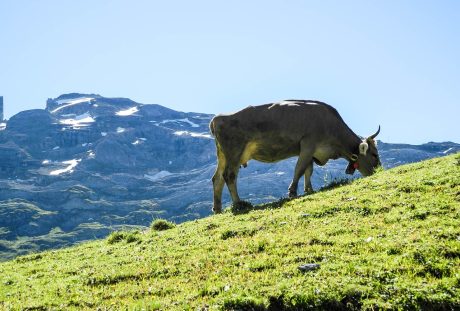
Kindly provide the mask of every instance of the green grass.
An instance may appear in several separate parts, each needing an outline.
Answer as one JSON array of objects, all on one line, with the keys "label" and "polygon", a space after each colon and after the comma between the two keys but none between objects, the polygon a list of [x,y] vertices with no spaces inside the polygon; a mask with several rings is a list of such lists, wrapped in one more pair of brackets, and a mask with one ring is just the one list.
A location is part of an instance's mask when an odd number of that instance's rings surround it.
[{"label": "green grass", "polygon": [[[292,200],[283,200],[234,214],[229,212],[182,224],[165,231],[125,232],[114,233],[106,240],[96,241],[69,248],[30,255],[0,264],[0,309],[57,310],[67,309],[110,310],[301,310],[309,309],[323,310],[456,310],[460,309],[460,157],[459,154],[379,172],[370,178],[355,180],[351,184]],[[303,272],[298,267],[310,263],[320,264],[320,269]]]}]

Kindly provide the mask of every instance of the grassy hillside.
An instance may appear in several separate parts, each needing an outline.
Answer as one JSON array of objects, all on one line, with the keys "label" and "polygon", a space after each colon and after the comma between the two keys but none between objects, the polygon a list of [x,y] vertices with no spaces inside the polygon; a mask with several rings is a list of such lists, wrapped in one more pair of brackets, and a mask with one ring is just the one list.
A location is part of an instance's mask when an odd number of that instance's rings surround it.
[{"label": "grassy hillside", "polygon": [[[0,264],[0,309],[58,310],[69,309],[228,310],[381,309],[436,309],[447,310],[460,309],[460,154],[379,172],[371,177],[355,181],[349,185],[292,200],[261,206],[251,211],[234,215],[230,212],[179,225],[169,230],[140,232],[114,233],[107,239],[69,248],[26,256]],[[320,268],[301,272],[299,265],[318,263]]]}]

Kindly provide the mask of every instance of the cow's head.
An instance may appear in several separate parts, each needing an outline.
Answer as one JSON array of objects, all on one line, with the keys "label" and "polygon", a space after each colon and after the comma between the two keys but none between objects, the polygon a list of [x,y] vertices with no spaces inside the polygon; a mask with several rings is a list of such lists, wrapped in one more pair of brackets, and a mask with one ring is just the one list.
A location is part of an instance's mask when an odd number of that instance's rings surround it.
[{"label": "cow's head", "polygon": [[376,133],[363,140],[359,145],[359,154],[353,155],[354,159],[350,162],[345,172],[352,175],[357,168],[363,176],[367,176],[372,175],[377,167],[381,165],[381,164],[376,144],[375,137],[379,134],[380,130],[380,125]]}]

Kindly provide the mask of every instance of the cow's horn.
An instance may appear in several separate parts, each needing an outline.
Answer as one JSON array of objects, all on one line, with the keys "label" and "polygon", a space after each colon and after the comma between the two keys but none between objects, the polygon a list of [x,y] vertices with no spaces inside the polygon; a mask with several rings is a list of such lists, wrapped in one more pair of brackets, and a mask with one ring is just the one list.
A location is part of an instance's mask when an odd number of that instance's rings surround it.
[{"label": "cow's horn", "polygon": [[377,131],[377,132],[369,137],[369,139],[374,139],[380,132],[380,124]]}]

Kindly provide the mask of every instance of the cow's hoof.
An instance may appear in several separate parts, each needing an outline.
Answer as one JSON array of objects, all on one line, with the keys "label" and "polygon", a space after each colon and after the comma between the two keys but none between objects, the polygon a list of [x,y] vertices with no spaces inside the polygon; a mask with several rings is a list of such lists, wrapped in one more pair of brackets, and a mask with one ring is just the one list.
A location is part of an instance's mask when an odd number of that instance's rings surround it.
[{"label": "cow's hoof", "polygon": [[220,207],[216,208],[218,207],[213,207],[213,210],[214,214],[218,214],[222,213],[222,208]]},{"label": "cow's hoof", "polygon": [[297,192],[289,192],[288,195],[289,198],[293,198],[297,197]]},{"label": "cow's hoof", "polygon": [[232,204],[231,209],[234,214],[237,213],[244,213],[249,211],[253,209],[253,205],[249,202],[245,201],[239,201],[237,202]]}]

